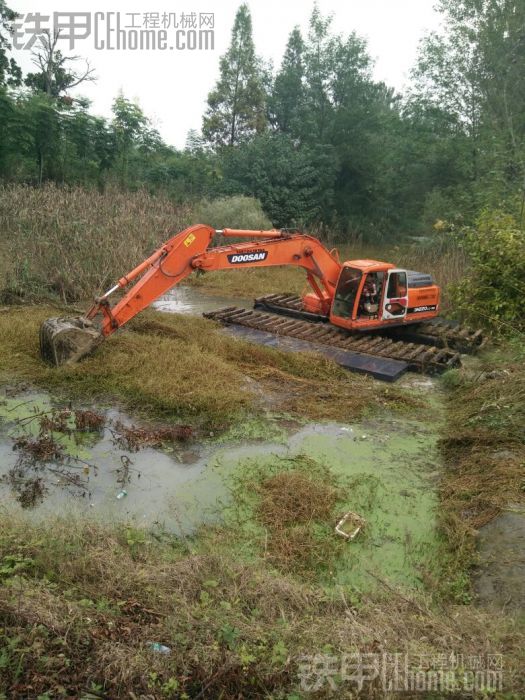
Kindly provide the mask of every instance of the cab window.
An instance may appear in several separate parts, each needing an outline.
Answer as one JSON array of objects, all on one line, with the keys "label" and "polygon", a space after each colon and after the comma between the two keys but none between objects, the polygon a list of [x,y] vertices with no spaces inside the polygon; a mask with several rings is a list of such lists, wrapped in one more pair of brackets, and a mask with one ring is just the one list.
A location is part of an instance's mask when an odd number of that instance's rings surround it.
[{"label": "cab window", "polygon": [[349,267],[344,267],[341,272],[336,290],[332,313],[336,316],[344,318],[352,318],[353,309],[361,281],[362,271]]},{"label": "cab window", "polygon": [[390,272],[384,309],[390,317],[395,316],[405,316],[407,308],[405,299],[407,295],[407,279],[406,272],[402,271],[398,272]]},{"label": "cab window", "polygon": [[407,285],[406,272],[402,271],[403,272],[394,272],[389,275],[389,280],[387,293],[387,297],[390,299],[405,297],[407,293]]}]

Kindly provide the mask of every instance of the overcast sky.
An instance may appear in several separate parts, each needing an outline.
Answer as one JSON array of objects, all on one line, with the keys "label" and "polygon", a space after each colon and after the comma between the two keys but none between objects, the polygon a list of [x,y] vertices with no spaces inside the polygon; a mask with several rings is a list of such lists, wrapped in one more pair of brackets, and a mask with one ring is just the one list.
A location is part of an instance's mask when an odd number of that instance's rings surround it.
[{"label": "overcast sky", "polygon": [[[22,14],[33,12],[51,16],[53,12],[121,12],[121,26],[133,23],[138,25],[144,21],[144,13],[176,13],[179,21],[182,13],[196,13],[198,23],[199,13],[214,13],[215,50],[211,51],[199,50],[158,50],[151,51],[95,50],[93,36],[78,41],[73,53],[87,57],[96,71],[97,83],[83,85],[79,92],[91,99],[95,113],[109,116],[112,100],[121,90],[127,98],[137,100],[167,142],[177,147],[183,147],[188,129],[200,128],[207,95],[217,79],[219,58],[228,47],[232,25],[240,0],[127,0],[107,0],[103,2],[84,0],[8,0],[8,6]],[[368,40],[370,54],[376,61],[374,73],[376,78],[402,91],[415,60],[419,40],[428,31],[438,27],[439,19],[433,8],[435,0],[318,0],[318,6],[324,15],[333,14],[333,27],[336,32],[347,33],[354,31]],[[256,49],[261,56],[279,67],[289,32],[297,24],[305,31],[314,2],[275,0],[250,0]],[[24,71],[31,70],[30,51],[16,51],[16,57]],[[169,45],[174,43],[176,29],[172,25],[167,29]],[[61,49],[68,54],[67,42],[62,42]],[[128,13],[141,13],[132,18]]]}]

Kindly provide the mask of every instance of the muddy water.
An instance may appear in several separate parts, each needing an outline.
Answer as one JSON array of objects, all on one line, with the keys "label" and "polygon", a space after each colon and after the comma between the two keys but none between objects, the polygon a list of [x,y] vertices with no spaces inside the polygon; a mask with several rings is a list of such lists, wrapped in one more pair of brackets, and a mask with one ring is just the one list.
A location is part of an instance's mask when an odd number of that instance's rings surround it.
[{"label": "muddy water", "polygon": [[288,438],[284,446],[251,447],[245,453],[248,458],[241,463],[243,468],[270,466],[274,458],[307,455],[327,465],[340,477],[348,494],[341,506],[341,513],[352,511],[365,520],[365,527],[354,541],[346,543],[339,565],[332,573],[333,582],[365,590],[381,587],[385,581],[412,588],[422,586],[424,573],[438,568],[441,544],[436,534],[436,513],[438,505],[436,487],[440,473],[440,462],[436,447],[436,434],[421,422],[384,417],[349,425],[330,423],[309,425]]},{"label": "muddy water", "polygon": [[[96,408],[106,418],[106,426],[100,433],[84,433],[76,431],[71,435],[54,432],[53,437],[67,455],[65,461],[53,459],[20,466],[20,451],[13,448],[19,437],[35,438],[39,432],[39,417],[55,408],[61,408],[48,393],[24,392],[13,397],[3,396],[0,403],[0,495],[2,503],[16,509],[24,507],[37,519],[52,514],[79,514],[105,521],[123,520],[148,527],[157,526],[178,532],[191,530],[206,520],[211,507],[215,515],[219,505],[219,495],[212,467],[227,452],[232,464],[236,458],[236,449],[217,448],[205,443],[200,445],[185,444],[163,449],[145,448],[135,452],[124,449],[117,439],[116,424],[133,425],[129,416],[113,408]],[[34,479],[40,479],[45,493],[28,506],[23,498]],[[210,478],[198,479],[209,466]]]},{"label": "muddy water", "polygon": [[521,504],[509,504],[499,516],[481,529],[479,535],[480,564],[474,578],[474,586],[480,604],[495,604],[503,608],[525,610],[525,507]]},{"label": "muddy water", "polygon": [[67,462],[52,460],[20,467],[19,451],[13,450],[14,441],[21,436],[35,437],[39,430],[39,417],[56,405],[47,393],[26,392],[0,399],[0,503],[14,509],[22,510],[23,494],[33,479],[40,479],[44,490],[25,511],[39,520],[51,514],[75,514],[102,521],[123,521],[146,527],[158,527],[177,533],[189,533],[200,525],[220,519],[221,509],[229,499],[229,478],[233,471],[248,468],[254,461],[269,465],[278,458],[306,454],[323,462],[347,480],[350,495],[345,507],[364,517],[367,524],[362,536],[347,546],[347,560],[333,576],[338,582],[369,585],[371,572],[401,584],[416,586],[420,583],[419,567],[426,566],[437,546],[434,530],[436,504],[435,483],[439,476],[439,461],[435,449],[436,435],[428,427],[417,421],[383,418],[347,425],[334,423],[310,424],[291,432],[276,426],[269,440],[245,440],[240,429],[223,438],[222,444],[209,440],[195,444],[178,445],[168,450],[148,448],[134,452],[124,449],[115,439],[115,423],[131,424],[130,417],[112,408],[97,409],[106,416],[106,427],[99,433],[53,434],[68,456]]},{"label": "muddy water", "polygon": [[175,287],[166,294],[153,303],[153,307],[159,310],[174,313],[197,315],[212,311],[228,306],[239,306],[249,308],[253,305],[253,298],[233,297],[226,297],[207,294],[194,287],[181,285]]}]

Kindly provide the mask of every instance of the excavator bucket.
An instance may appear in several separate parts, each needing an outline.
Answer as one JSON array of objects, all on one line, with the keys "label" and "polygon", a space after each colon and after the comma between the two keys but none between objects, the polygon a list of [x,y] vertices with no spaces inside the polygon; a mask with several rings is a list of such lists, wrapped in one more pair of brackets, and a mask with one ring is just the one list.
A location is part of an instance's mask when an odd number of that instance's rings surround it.
[{"label": "excavator bucket", "polygon": [[42,358],[47,362],[56,366],[75,363],[93,351],[105,338],[98,328],[89,320],[82,316],[66,318],[50,318],[43,322],[40,329],[40,350]]}]

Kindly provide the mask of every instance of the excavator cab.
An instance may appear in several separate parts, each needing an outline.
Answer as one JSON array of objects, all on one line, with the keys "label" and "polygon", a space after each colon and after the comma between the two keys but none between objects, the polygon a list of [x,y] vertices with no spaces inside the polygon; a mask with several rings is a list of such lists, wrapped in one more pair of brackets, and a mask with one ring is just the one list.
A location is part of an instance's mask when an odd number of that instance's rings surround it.
[{"label": "excavator cab", "polygon": [[386,323],[393,325],[404,323],[408,309],[408,279],[406,270],[396,269],[393,265],[370,260],[360,260],[344,263],[337,284],[329,320],[335,325],[352,330],[366,330]]},{"label": "excavator cab", "polygon": [[433,284],[430,275],[396,268],[393,264],[371,260],[355,260],[346,262],[342,266],[336,286],[329,318],[334,325],[353,331],[365,331],[387,326],[403,325],[407,323],[415,323],[437,316],[439,301],[439,288]]}]

